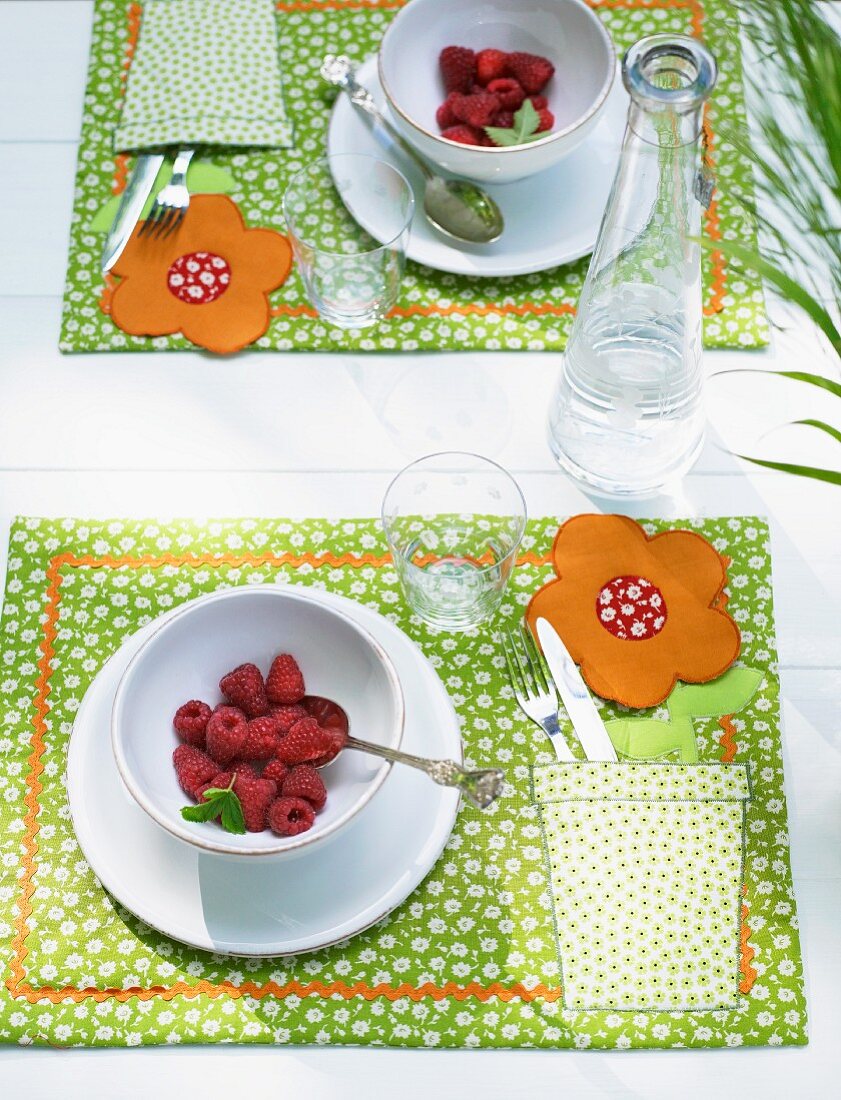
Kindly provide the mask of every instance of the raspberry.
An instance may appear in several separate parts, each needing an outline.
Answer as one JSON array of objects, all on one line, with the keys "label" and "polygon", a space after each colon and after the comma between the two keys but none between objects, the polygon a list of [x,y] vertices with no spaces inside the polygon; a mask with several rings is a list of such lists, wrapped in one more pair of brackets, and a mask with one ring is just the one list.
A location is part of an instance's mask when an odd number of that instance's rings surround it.
[{"label": "raspberry", "polygon": [[329,747],[322,754],[311,761],[313,767],[320,768],[331,762],[339,754],[346,744],[347,738],[347,731],[334,728],[322,731],[329,737]]},{"label": "raspberry", "polygon": [[281,792],[284,797],[291,797],[302,798],[308,801],[316,811],[322,810],[326,802],[327,793],[323,780],[313,766],[303,764],[292,768],[282,783]]},{"label": "raspberry", "polygon": [[278,735],[281,736],[288,732],[295,723],[300,719],[307,716],[308,712],[304,707],[299,705],[279,706],[272,705],[270,708],[270,715],[275,719]]},{"label": "raspberry", "polygon": [[439,56],[439,65],[443,80],[445,90],[448,94],[453,91],[469,92],[474,81],[476,70],[476,57],[473,51],[465,47],[449,46],[443,49]]},{"label": "raspberry", "polygon": [[539,95],[533,95],[528,97],[535,109],[538,112],[544,109],[548,106],[548,100],[545,96]]},{"label": "raspberry", "polygon": [[272,831],[281,836],[294,836],[306,831],[312,827],[315,817],[315,812],[309,802],[301,798],[293,797],[281,797],[272,803],[268,812],[268,820]]},{"label": "raspberry", "polygon": [[280,790],[283,782],[290,770],[287,765],[278,759],[272,759],[266,765],[263,770],[263,778],[273,780],[277,785]]},{"label": "raspberry", "polygon": [[448,140],[467,145],[480,145],[481,133],[472,127],[461,124],[450,128],[443,131],[441,136]]},{"label": "raspberry", "polygon": [[194,746],[187,744],[181,744],[174,750],[172,758],[178,781],[183,791],[191,797],[196,798],[196,791],[214,777],[218,772],[218,765],[206,754]]},{"label": "raspberry", "polygon": [[225,766],[241,754],[248,732],[248,721],[244,713],[237,708],[223,705],[216,709],[208,722],[206,733],[207,752],[218,764]]},{"label": "raspberry", "polygon": [[233,788],[241,803],[246,830],[250,832],[261,832],[266,828],[267,820],[267,811],[277,796],[277,786],[273,780],[265,778],[254,778],[242,773],[238,773]]},{"label": "raspberry", "polygon": [[460,93],[453,92],[449,94],[447,98],[438,109],[436,113],[436,120],[441,130],[446,129],[456,124],[457,120],[452,111],[452,97]]},{"label": "raspberry", "polygon": [[310,762],[323,756],[333,748],[333,739],[330,734],[322,730],[315,719],[308,717],[299,720],[279,742],[276,752],[277,758],[287,764],[296,764]]},{"label": "raspberry", "polygon": [[480,95],[456,95],[452,97],[451,108],[457,119],[471,126],[479,128],[490,124],[493,117],[500,109],[501,104],[497,96],[485,92]]},{"label": "raspberry", "polygon": [[506,111],[504,110],[499,112],[494,118],[492,125],[499,128],[512,128],[514,124],[514,115],[512,111]]},{"label": "raspberry", "polygon": [[191,700],[178,708],[173,720],[173,726],[184,742],[197,747],[204,748],[206,727],[212,712],[210,707],[205,703],[198,700]]},{"label": "raspberry", "polygon": [[249,719],[267,714],[268,706],[265,684],[261,673],[255,664],[247,663],[239,666],[220,680],[219,688],[231,705],[240,709]]},{"label": "raspberry", "polygon": [[538,126],[536,132],[541,132],[551,130],[555,122],[554,114],[547,108],[545,108],[538,111],[540,121]]},{"label": "raspberry", "polygon": [[553,75],[555,70],[553,64],[544,57],[523,52],[516,52],[508,55],[507,60],[508,71],[520,84],[528,95],[540,93]]},{"label": "raspberry", "polygon": [[484,49],[476,56],[476,77],[479,84],[486,86],[491,82],[507,75],[508,67],[508,55],[503,51],[496,49]]},{"label": "raspberry", "polygon": [[487,91],[497,96],[503,110],[510,111],[516,111],[522,104],[525,98],[525,92],[519,83],[512,78],[499,78],[491,81],[487,87]]},{"label": "raspberry", "polygon": [[288,654],[279,654],[273,661],[266,682],[266,692],[270,703],[289,705],[299,703],[305,694],[305,687],[303,675],[294,657]]},{"label": "raspberry", "polygon": [[242,756],[245,760],[265,760],[273,756],[278,743],[279,729],[277,721],[273,715],[267,715],[250,720],[247,733],[241,752]]}]

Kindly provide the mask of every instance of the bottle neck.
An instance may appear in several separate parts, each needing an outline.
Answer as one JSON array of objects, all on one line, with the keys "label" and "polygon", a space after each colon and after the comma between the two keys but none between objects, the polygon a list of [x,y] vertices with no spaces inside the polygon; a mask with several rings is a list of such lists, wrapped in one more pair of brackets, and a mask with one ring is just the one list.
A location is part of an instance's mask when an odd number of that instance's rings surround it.
[{"label": "bottle neck", "polygon": [[701,133],[703,122],[703,105],[684,111],[678,111],[668,108],[655,108],[632,100],[629,111],[628,120],[629,131],[640,141],[659,149],[676,148],[695,145]]}]

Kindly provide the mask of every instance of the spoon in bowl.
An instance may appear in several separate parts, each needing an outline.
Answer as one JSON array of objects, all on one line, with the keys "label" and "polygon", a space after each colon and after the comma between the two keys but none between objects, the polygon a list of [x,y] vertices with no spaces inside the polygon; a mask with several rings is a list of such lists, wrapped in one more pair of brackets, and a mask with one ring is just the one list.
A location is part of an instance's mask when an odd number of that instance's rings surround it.
[{"label": "spoon in bowl", "polygon": [[370,93],[357,82],[350,60],[345,56],[326,55],[321,68],[321,75],[325,81],[347,94],[354,107],[374,120],[373,131],[378,140],[388,148],[396,146],[414,162],[424,176],[423,208],[430,223],[442,233],[460,242],[473,243],[491,243],[500,237],[504,228],[503,216],[497,205],[483,189],[471,181],[448,179],[435,173],[427,162],[397,131],[377,107]]},{"label": "spoon in bowl", "polygon": [[467,770],[455,761],[426,758],[362,740],[349,735],[349,719],[345,710],[331,700],[315,696],[307,696],[304,701],[305,710],[327,728],[341,730],[345,735],[344,749],[354,749],[423,771],[439,785],[457,787],[471,803],[481,809],[487,808],[501,794],[506,774],[500,769]]}]

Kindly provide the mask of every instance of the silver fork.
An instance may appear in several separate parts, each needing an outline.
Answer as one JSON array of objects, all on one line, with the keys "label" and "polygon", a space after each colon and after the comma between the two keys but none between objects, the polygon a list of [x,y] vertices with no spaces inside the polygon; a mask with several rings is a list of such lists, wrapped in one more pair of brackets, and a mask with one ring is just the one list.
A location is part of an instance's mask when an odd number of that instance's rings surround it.
[{"label": "silver fork", "polygon": [[183,220],[190,203],[190,194],[186,185],[186,174],[195,150],[189,149],[179,151],[174,162],[169,182],[158,192],[150,212],[137,236],[148,234],[153,237],[166,236],[176,230]]},{"label": "silver fork", "polygon": [[575,759],[560,728],[558,718],[558,697],[554,682],[531,632],[522,622],[518,631],[506,630],[503,634],[503,644],[512,688],[518,705],[530,719],[542,727],[551,740],[557,759],[561,761],[571,761]]}]

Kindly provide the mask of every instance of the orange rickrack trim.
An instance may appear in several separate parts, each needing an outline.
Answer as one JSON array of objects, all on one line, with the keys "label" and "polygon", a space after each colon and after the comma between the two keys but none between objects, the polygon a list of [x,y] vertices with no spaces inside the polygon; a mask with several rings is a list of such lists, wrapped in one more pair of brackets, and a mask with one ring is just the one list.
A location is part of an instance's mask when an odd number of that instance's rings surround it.
[{"label": "orange rickrack trim", "polygon": [[227,982],[214,983],[200,981],[193,985],[178,981],[171,986],[159,986],[97,989],[92,987],[81,989],[70,986],[55,988],[49,986],[34,988],[23,982],[15,992],[15,996],[23,997],[32,1003],[42,1000],[58,1003],[64,1000],[80,1001],[85,999],[118,1001],[159,999],[168,1001],[180,996],[188,1000],[203,996],[213,999],[223,995],[236,999],[248,996],[258,1000],[268,996],[284,999],[289,996],[353,999],[359,997],[369,1001],[382,998],[392,1002],[404,998],[417,1002],[427,998],[436,1001],[451,999],[461,1002],[473,998],[484,1004],[494,997],[505,1003],[517,998],[527,1003],[538,999],[550,1002],[557,1001],[562,995],[561,989],[537,985],[529,989],[518,982],[508,988],[495,982],[486,987],[472,981],[463,987],[451,982],[438,986],[427,982],[415,988],[407,983],[396,986],[381,984],[371,987],[359,982],[348,985],[342,982],[324,983],[317,981],[303,983],[293,980],[282,985],[272,981],[260,984],[249,982],[238,985]]},{"label": "orange rickrack trim", "polygon": [[140,31],[143,9],[141,3],[133,2],[128,9],[128,30],[125,48],[125,54],[122,66],[121,85],[125,90],[129,70],[135,54]]},{"label": "orange rickrack trim", "polygon": [[101,312],[106,315],[110,315],[111,309],[111,302],[116,286],[115,280],[109,271],[103,276],[103,288],[98,302]]},{"label": "orange rickrack trim", "polygon": [[[741,909],[740,956],[740,972],[742,976],[739,985],[739,992],[747,995],[751,990],[758,976],[757,969],[751,965],[756,953],[753,947],[748,942],[752,932],[747,922],[749,911],[747,904],[743,902]],[[747,894],[746,884],[743,888],[743,895]]]},{"label": "orange rickrack trim", "polygon": [[352,0],[348,2],[344,0],[277,0],[275,7],[279,12],[288,13],[303,11],[343,10],[358,9],[378,9],[385,10],[403,7],[409,0]]},{"label": "orange rickrack trim", "polygon": [[[25,964],[36,869],[39,801],[51,687],[52,665],[59,613],[63,568],[152,568],[170,565],[194,567],[228,565],[236,568],[245,564],[287,566],[382,568],[391,564],[391,554],[279,553],[121,555],[77,555],[66,551],[51,558],[46,573],[45,610],[33,708],[31,748],[26,785],[21,890],[17,906],[9,974],[4,984],[12,997],[35,1003],[43,999],[56,1003],[66,1000],[139,1000],[229,996],[235,998],[250,996],[258,999],[270,995],[282,999],[289,995],[396,1000],[401,998],[463,1001],[472,998],[485,1003],[493,997],[505,1002],[514,999],[556,1001],[563,995],[561,989],[538,985],[528,988],[518,982],[507,987],[495,982],[486,987],[474,982],[462,986],[449,982],[439,986],[429,982],[419,986],[336,982],[332,983],[290,981],[282,985],[272,981],[261,984],[200,981],[193,985],[178,981],[171,986],[112,988],[34,986],[26,980]],[[517,557],[520,563],[547,564],[550,557],[527,552]]]},{"label": "orange rickrack trim", "polygon": [[[494,313],[508,316],[575,315],[575,306],[565,303],[528,303],[496,305],[465,304],[394,307],[389,317],[433,317],[457,314],[486,316]],[[592,9],[619,9],[658,8],[684,10],[690,13],[691,32],[702,38],[705,15],[702,0],[585,0]],[[390,10],[402,8],[408,0],[290,0],[276,0],[276,10],[282,13],[366,9]],[[711,278],[708,301],[703,308],[704,316],[710,316],[722,311],[727,280],[725,256],[716,248],[711,254]],[[128,8],[129,26],[122,82],[124,87],[135,50],[142,16],[142,5],[134,3]],[[280,304],[270,310],[272,316],[318,318],[318,312],[309,305],[296,306]],[[717,200],[713,199],[704,221],[705,231],[712,241],[721,240],[720,223]],[[112,189],[116,195],[125,188],[128,159],[122,154],[117,157]],[[705,108],[704,123],[705,164],[714,168],[713,154],[715,137]],[[98,301],[101,311],[108,314],[112,289],[107,287]]]},{"label": "orange rickrack trim", "polygon": [[[504,304],[452,303],[447,306],[436,304],[426,306],[415,304],[403,307],[396,306],[389,312],[388,317],[434,316],[467,315],[513,314],[521,316],[550,314],[554,315],[575,314],[575,307],[566,303],[528,303],[519,304],[510,303]],[[317,311],[309,306],[295,306],[280,304],[271,308],[272,316],[318,316]]]},{"label": "orange rickrack trim", "polygon": [[[125,93],[129,70],[136,51],[142,16],[142,6],[138,3],[132,3],[128,9],[128,25],[125,52],[120,79],[121,94]],[[115,170],[112,185],[112,194],[121,194],[125,188],[127,182],[129,158],[128,154],[118,153],[115,158]],[[99,305],[102,309],[102,300]]]},{"label": "orange rickrack trim", "polygon": [[116,195],[122,193],[127,183],[129,158],[128,154],[120,153],[115,156],[115,171],[112,186],[112,193]]},{"label": "orange rickrack trim", "polygon": [[732,763],[738,751],[738,746],[735,737],[737,731],[732,719],[733,715],[724,715],[719,718],[719,726],[725,731],[719,740],[719,744],[722,746],[723,752],[720,758],[723,763]]}]

